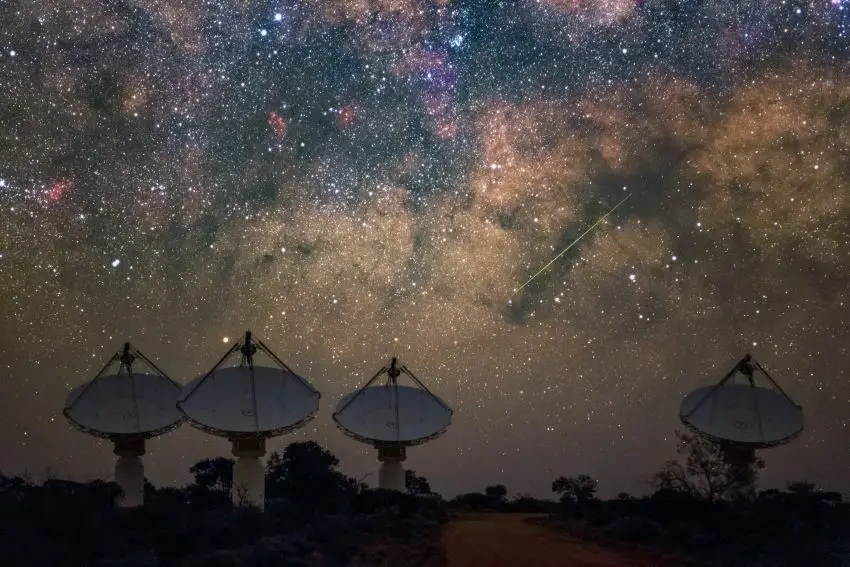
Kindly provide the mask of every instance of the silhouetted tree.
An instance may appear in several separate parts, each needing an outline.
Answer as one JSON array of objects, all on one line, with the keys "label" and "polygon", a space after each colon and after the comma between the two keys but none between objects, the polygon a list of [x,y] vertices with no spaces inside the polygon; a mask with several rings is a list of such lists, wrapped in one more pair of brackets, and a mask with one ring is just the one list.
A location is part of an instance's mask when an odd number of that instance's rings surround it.
[{"label": "silhouetted tree", "polygon": [[512,511],[524,513],[550,513],[557,511],[557,504],[553,501],[536,498],[526,493],[518,493],[512,498],[508,507]]},{"label": "silhouetted tree", "polygon": [[822,502],[842,502],[843,498],[842,494],[838,492],[820,490],[814,484],[807,481],[795,481],[787,484],[786,488],[793,498],[799,501]]},{"label": "silhouetted tree", "polygon": [[153,490],[149,496],[146,495],[146,499],[148,499],[150,504],[171,507],[175,507],[186,504],[187,494],[185,490],[179,488],[169,487],[161,487]]},{"label": "silhouetted tree", "polygon": [[769,500],[781,498],[783,494],[781,490],[774,488],[758,491],[758,499]]},{"label": "silhouetted tree", "polygon": [[507,489],[504,485],[499,484],[485,487],[485,494],[491,499],[497,501],[502,502],[506,500],[507,493]]},{"label": "silhouetted tree", "polygon": [[702,436],[675,431],[678,441],[677,454],[685,459],[683,463],[678,457],[667,461],[661,471],[655,474],[652,479],[653,486],[659,493],[672,493],[685,495],[692,498],[713,501],[721,499],[732,499],[752,495],[759,471],[764,468],[764,460],[757,458],[752,464],[742,466],[729,463],[726,458],[720,445]]},{"label": "silhouetted tree", "polygon": [[487,509],[492,507],[492,502],[485,494],[479,493],[466,493],[455,496],[450,502],[451,506],[465,507],[475,511]]},{"label": "silhouetted tree", "polygon": [[431,489],[430,484],[426,478],[424,477],[417,476],[414,470],[405,470],[405,486],[408,492],[412,494],[431,494]]},{"label": "silhouetted tree", "polygon": [[147,477],[144,477],[143,484],[143,497],[145,502],[148,502],[154,495],[156,490],[153,484],[149,481]]},{"label": "silhouetted tree", "polygon": [[211,459],[205,459],[198,462],[190,468],[190,472],[194,475],[194,486],[209,491],[226,492],[230,491],[233,481],[233,468],[234,460],[222,457],[218,457]]},{"label": "silhouetted tree", "polygon": [[587,474],[581,474],[575,477],[560,477],[555,480],[552,485],[552,491],[559,495],[561,502],[566,503],[575,502],[579,504],[585,503],[594,497],[599,483]]},{"label": "silhouetted tree", "polygon": [[29,484],[25,478],[18,476],[10,477],[0,474],[0,492],[13,491],[20,491],[28,487]]},{"label": "silhouetted tree", "polygon": [[335,456],[313,441],[291,443],[281,455],[273,453],[268,460],[266,470],[266,496],[284,498],[306,511],[326,510],[340,507],[357,492],[358,485],[356,480],[348,477],[337,470],[339,462]]},{"label": "silhouetted tree", "polygon": [[816,488],[814,484],[807,481],[795,481],[787,484],[786,488],[789,493],[799,496],[809,496],[814,493]]}]

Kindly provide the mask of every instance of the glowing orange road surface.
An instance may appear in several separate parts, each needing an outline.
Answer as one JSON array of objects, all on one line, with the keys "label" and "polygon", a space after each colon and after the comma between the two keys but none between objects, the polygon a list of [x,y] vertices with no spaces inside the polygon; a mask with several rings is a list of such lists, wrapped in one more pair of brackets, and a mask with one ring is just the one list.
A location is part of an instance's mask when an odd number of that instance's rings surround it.
[{"label": "glowing orange road surface", "polygon": [[534,515],[512,514],[482,514],[458,517],[446,527],[443,538],[449,567],[676,567],[675,563],[639,551],[631,552],[603,548],[592,542],[582,540],[526,521]]}]

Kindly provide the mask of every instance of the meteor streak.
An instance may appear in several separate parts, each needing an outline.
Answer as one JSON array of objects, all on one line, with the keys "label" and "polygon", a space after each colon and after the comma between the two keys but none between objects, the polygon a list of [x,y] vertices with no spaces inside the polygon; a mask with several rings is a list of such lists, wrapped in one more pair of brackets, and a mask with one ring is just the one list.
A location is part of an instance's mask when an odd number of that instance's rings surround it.
[{"label": "meteor streak", "polygon": [[565,248],[523,284],[514,290],[514,295],[516,294],[524,288],[535,279],[581,240],[585,236],[590,232],[627,200],[632,196],[629,194],[615,205],[607,212],[603,215]]}]

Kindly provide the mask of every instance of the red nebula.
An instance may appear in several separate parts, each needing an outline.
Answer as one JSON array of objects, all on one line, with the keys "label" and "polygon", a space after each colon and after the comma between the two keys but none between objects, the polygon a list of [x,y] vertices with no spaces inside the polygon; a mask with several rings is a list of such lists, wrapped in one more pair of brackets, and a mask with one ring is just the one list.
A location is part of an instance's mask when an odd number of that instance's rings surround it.
[{"label": "red nebula", "polygon": [[69,183],[63,180],[54,182],[52,186],[47,190],[47,198],[49,202],[54,203],[61,199],[69,187]]},{"label": "red nebula", "polygon": [[279,114],[274,111],[270,111],[268,119],[268,123],[274,133],[278,138],[282,138],[286,136],[287,130],[287,124],[285,118]]},{"label": "red nebula", "polygon": [[343,106],[338,110],[337,115],[337,119],[338,125],[342,128],[352,125],[355,119],[355,108],[351,106]]},{"label": "red nebula", "polygon": [[436,117],[433,122],[433,130],[437,136],[444,140],[453,140],[457,137],[458,125],[453,119],[447,117]]}]

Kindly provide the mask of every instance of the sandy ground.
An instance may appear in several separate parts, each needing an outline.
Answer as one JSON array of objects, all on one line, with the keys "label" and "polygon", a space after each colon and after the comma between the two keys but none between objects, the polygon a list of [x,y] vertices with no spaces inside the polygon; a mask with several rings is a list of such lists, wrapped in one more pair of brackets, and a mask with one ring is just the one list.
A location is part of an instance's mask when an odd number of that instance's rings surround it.
[{"label": "sandy ground", "polygon": [[458,517],[446,526],[443,539],[449,567],[674,567],[675,564],[644,552],[629,552],[603,548],[594,543],[581,540],[529,522],[535,515],[511,514],[478,514]]}]

